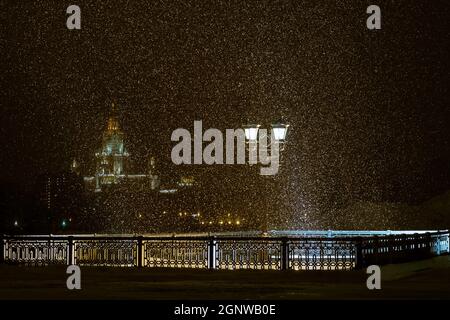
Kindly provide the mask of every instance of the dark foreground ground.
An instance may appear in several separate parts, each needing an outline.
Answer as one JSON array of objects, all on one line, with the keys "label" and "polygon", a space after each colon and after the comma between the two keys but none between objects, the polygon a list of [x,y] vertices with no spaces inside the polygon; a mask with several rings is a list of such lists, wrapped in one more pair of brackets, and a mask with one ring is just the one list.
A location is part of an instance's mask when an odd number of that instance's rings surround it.
[{"label": "dark foreground ground", "polygon": [[450,299],[450,256],[443,256],[432,259],[404,264],[382,266],[382,290],[369,291],[366,287],[366,271],[336,272],[320,272],[236,271],[224,271],[157,269],[82,267],[82,290],[69,291],[66,287],[66,267],[32,267],[0,266],[0,299],[178,299],[182,300],[191,299],[412,299]]}]

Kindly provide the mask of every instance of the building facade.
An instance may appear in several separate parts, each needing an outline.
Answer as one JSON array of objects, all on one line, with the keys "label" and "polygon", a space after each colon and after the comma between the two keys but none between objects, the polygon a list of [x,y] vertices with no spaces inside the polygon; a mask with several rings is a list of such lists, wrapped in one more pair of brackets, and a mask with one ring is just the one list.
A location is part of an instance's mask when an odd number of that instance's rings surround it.
[{"label": "building facade", "polygon": [[126,177],[127,161],[129,154],[124,145],[124,134],[121,130],[115,106],[113,102],[111,113],[107,123],[107,126],[103,134],[101,149],[95,153],[96,159],[95,186],[96,191],[100,191],[104,185],[118,184],[118,182]]}]

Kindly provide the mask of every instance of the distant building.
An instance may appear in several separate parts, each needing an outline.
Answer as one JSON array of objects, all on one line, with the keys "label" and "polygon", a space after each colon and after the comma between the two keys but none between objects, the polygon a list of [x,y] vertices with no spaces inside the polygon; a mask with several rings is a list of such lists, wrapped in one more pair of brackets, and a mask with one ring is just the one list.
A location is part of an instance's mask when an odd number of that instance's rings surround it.
[{"label": "distant building", "polygon": [[160,186],[160,179],[159,174],[156,167],[156,162],[155,157],[151,156],[149,160],[149,173],[148,171],[149,185],[151,190],[158,190]]},{"label": "distant building", "polygon": [[56,174],[44,174],[37,179],[37,187],[36,191],[38,194],[38,198],[41,206],[51,210],[55,209],[56,210],[65,207],[71,196],[76,192],[82,191],[82,184],[80,179],[76,174],[69,172],[63,172]]},{"label": "distant building", "polygon": [[102,144],[99,150],[95,153],[96,169],[94,176],[84,176],[85,188],[92,191],[100,192],[105,190],[109,187],[115,185],[121,185],[129,189],[136,191],[159,190],[160,186],[160,176],[157,170],[155,157],[151,156],[148,163],[148,173],[129,173],[128,160],[130,156],[125,146],[125,135],[121,129],[115,104],[113,102],[110,115],[108,119],[106,128],[103,133]]},{"label": "distant building", "polygon": [[76,218],[79,213],[82,206],[83,182],[82,178],[75,173],[66,171],[62,172],[49,174],[44,174],[38,177],[35,189],[35,193],[39,203],[39,207],[45,210],[49,214],[49,218],[54,226],[63,223],[63,227],[68,227],[74,218]]},{"label": "distant building", "polygon": [[[164,194],[174,194],[181,190],[191,189],[195,184],[194,176],[189,174],[178,177],[166,178],[163,183],[161,176],[162,176],[155,157],[151,155],[148,158],[147,173],[131,173],[128,165],[130,156],[125,145],[125,135],[120,126],[117,109],[113,102],[111,109],[110,115],[107,121],[107,125],[103,133],[101,148],[95,153],[96,167],[94,176],[84,176],[84,181],[86,190],[98,192],[106,191],[112,187],[115,189],[123,187],[124,190],[142,192],[149,191]],[[79,164],[74,160],[71,166],[71,171],[78,174],[79,170]]]},{"label": "distant building", "polygon": [[124,135],[120,128],[115,106],[113,102],[112,107],[112,111],[107,123],[107,127],[103,134],[103,139],[101,149],[95,154],[96,158],[96,172],[95,176],[96,190],[100,191],[103,185],[115,184],[125,177],[125,171],[127,159],[129,155],[124,145]]}]

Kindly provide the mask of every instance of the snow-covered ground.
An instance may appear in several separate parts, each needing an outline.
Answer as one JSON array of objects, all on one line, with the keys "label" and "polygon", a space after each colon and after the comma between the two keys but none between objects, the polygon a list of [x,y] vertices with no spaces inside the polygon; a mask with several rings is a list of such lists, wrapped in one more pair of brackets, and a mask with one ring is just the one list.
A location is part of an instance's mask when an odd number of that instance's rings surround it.
[{"label": "snow-covered ground", "polygon": [[381,266],[381,290],[370,291],[366,287],[367,275],[364,270],[339,272],[313,271],[304,272],[300,271],[283,272],[277,271],[220,271],[177,269],[155,269],[82,267],[82,291],[70,291],[66,289],[66,267],[26,267],[0,266],[0,299],[350,299],[450,299],[450,255],[425,260],[402,264]]}]

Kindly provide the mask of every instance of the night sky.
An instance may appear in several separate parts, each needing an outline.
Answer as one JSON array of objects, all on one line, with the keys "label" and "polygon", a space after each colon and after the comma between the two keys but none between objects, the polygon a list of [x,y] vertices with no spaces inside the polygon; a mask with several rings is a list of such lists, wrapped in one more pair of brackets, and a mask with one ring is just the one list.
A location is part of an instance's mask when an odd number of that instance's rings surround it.
[{"label": "night sky", "polygon": [[[283,166],[272,193],[287,211],[297,215],[317,210],[324,212],[358,200],[418,203],[450,189],[449,16],[448,1],[122,1],[28,1],[0,0],[0,58],[1,154],[0,183],[16,185],[26,190],[43,171],[66,169],[73,158],[80,160],[85,175],[93,175],[95,149],[99,148],[111,102],[116,101],[129,152],[137,172],[144,170],[148,154],[155,154],[165,170],[184,170],[170,166],[171,132],[179,126],[192,130],[194,120],[203,120],[204,128],[236,128],[248,121],[265,124],[282,118],[291,125],[287,147],[282,156]],[[221,193],[227,184],[239,186],[259,200],[247,183],[254,172],[242,175],[221,166],[206,168],[213,191]],[[371,31],[366,28],[366,7],[375,3],[382,8],[382,30]],[[80,5],[82,15],[82,30],[66,30],[66,8],[71,4]]]}]

